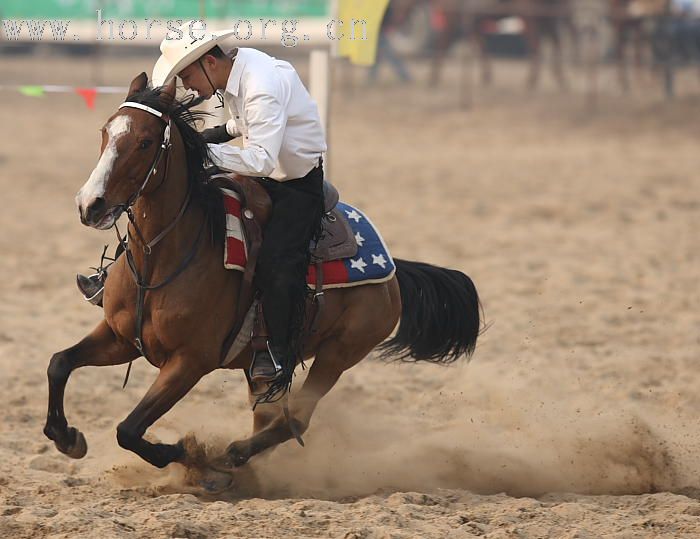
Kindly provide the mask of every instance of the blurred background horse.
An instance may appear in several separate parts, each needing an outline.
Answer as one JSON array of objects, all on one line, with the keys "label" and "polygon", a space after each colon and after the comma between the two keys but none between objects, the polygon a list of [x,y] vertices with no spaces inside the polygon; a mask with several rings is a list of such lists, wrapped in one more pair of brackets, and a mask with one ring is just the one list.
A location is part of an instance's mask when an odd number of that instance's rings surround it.
[{"label": "blurred background horse", "polygon": [[551,68],[554,76],[561,89],[567,86],[564,74],[561,29],[567,29],[575,39],[575,28],[570,16],[569,0],[399,0],[396,18],[399,24],[407,18],[411,10],[428,9],[430,13],[430,23],[433,30],[431,64],[428,81],[431,86],[439,84],[445,59],[451,46],[461,38],[466,38],[473,46],[479,59],[482,83],[491,84],[493,77],[492,60],[488,45],[488,37],[498,25],[509,25],[511,29],[522,33],[526,45],[530,68],[526,84],[531,89],[538,85],[541,70],[543,42],[551,42],[553,53]]}]

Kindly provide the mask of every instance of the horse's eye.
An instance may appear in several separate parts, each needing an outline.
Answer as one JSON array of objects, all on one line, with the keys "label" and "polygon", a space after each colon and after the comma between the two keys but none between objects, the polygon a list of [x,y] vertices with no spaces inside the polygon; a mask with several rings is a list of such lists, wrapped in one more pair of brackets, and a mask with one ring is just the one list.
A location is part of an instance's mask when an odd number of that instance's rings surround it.
[{"label": "horse's eye", "polygon": [[152,141],[147,139],[148,140],[143,140],[140,144],[140,149],[144,150],[150,147],[152,143]]}]

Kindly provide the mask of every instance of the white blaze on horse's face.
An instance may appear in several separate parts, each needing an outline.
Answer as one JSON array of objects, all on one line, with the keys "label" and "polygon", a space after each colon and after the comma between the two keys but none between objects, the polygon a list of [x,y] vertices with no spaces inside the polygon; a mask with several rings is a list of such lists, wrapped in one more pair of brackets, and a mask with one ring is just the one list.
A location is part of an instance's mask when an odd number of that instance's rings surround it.
[{"label": "white blaze on horse's face", "polygon": [[93,223],[89,221],[89,209],[99,199],[104,199],[106,188],[116,160],[118,156],[117,142],[131,130],[131,117],[124,115],[119,115],[112,119],[106,127],[107,143],[96,166],[87,181],[79,191],[76,197],[76,202],[83,222],[97,228],[108,228],[114,223],[111,218],[109,223],[105,222]]}]

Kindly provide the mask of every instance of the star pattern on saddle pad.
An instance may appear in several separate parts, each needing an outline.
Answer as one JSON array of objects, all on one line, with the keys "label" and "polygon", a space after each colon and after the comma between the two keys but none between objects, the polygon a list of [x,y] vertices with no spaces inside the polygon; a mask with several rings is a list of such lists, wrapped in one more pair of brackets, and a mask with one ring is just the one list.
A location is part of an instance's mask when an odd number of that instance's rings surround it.
[{"label": "star pattern on saddle pad", "polygon": [[[388,281],[395,273],[395,264],[379,233],[371,222],[369,217],[360,210],[340,201],[337,207],[343,216],[347,215],[347,223],[358,246],[357,252],[354,256],[327,261],[323,263],[324,289],[361,285],[365,283],[380,283]],[[247,259],[247,253],[241,217],[242,209],[239,196],[232,191],[223,190],[226,213],[226,246],[224,252],[225,268],[244,272]],[[307,274],[307,285],[314,290],[316,284],[316,265],[310,265]]]},{"label": "star pattern on saddle pad", "polygon": [[384,256],[383,254],[377,255],[372,254],[372,263],[380,266],[384,269],[386,267],[387,261]]},{"label": "star pattern on saddle pad", "polygon": [[362,257],[361,257],[356,260],[352,259],[350,259],[351,267],[351,269],[355,269],[358,270],[364,274],[365,273],[365,269],[363,268],[367,267],[367,265],[364,261]]},{"label": "star pattern on saddle pad", "polygon": [[355,220],[356,223],[359,223],[362,216],[354,209],[351,210],[353,211],[349,211],[345,210],[346,213],[349,220],[350,219]]}]

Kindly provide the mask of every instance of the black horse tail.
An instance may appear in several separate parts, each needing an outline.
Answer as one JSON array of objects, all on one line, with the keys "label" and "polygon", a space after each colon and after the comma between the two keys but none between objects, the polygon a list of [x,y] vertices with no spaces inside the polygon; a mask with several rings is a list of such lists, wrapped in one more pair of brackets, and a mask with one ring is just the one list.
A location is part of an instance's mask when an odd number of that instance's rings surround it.
[{"label": "black horse tail", "polygon": [[477,291],[471,279],[461,272],[424,263],[395,259],[397,277],[400,289],[402,308],[400,323],[396,335],[381,345],[382,357],[393,357],[407,362],[422,361],[445,364],[453,362],[462,356],[470,357],[474,352],[481,325],[481,307]]}]

